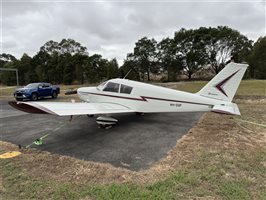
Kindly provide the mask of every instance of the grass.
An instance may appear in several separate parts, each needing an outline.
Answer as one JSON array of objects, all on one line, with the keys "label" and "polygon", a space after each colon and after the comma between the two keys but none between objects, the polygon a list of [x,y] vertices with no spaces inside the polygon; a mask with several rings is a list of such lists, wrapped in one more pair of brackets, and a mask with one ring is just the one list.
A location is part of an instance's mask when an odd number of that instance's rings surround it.
[{"label": "grass", "polygon": [[[224,159],[220,153],[216,153],[202,152],[199,159],[190,164],[187,168],[176,171],[161,181],[152,184],[140,186],[133,183],[101,185],[93,184],[79,184],[68,182],[58,182],[49,180],[41,179],[37,177],[31,177],[23,173],[21,169],[8,160],[0,160],[2,176],[3,186],[1,190],[1,196],[5,199],[82,199],[86,197],[98,199],[182,199],[205,198],[212,197],[220,199],[232,199],[236,200],[255,199],[265,199],[266,189],[265,180],[262,179],[265,177],[266,168],[262,163],[266,161],[266,152],[265,149],[262,151],[258,151],[248,156],[244,154],[244,159],[240,157],[236,158],[232,164],[231,159]],[[237,165],[239,174],[233,178],[227,175],[227,173],[233,173]],[[213,166],[212,159],[217,160],[217,156],[219,158],[217,163]],[[255,180],[248,178],[251,174]],[[254,186],[256,189],[254,192]]]},{"label": "grass", "polygon": [[[209,118],[204,123],[204,127],[199,126],[202,132],[198,131],[193,137],[199,136],[204,143],[200,143],[199,138],[196,138],[197,142],[193,144],[201,150],[195,150],[198,155],[181,168],[175,168],[160,180],[153,183],[147,183],[139,184],[135,182],[124,183],[115,183],[103,184],[66,181],[43,177],[26,170],[25,165],[30,165],[30,162],[36,162],[36,157],[20,162],[16,162],[16,158],[7,160],[0,160],[0,198],[5,199],[100,199],[211,199],[244,199],[251,199],[266,200],[266,153],[265,138],[263,142],[260,135],[265,133],[265,128],[259,127],[234,120],[236,117],[224,117],[213,115],[206,116],[217,116],[218,122]],[[239,105],[242,115],[240,118],[258,123],[265,123],[265,103],[242,103]],[[238,95],[249,96],[254,95],[265,96],[265,80],[243,80],[238,91]],[[206,82],[198,82],[176,84],[176,89],[194,92],[203,86]],[[216,129],[208,134],[205,133],[211,129]],[[60,168],[58,173],[64,173],[64,170]],[[185,147],[184,152],[192,150]],[[63,90],[70,86],[62,86]],[[52,161],[49,166],[54,168]],[[224,129],[224,132],[216,133]],[[212,137],[212,141],[207,141]],[[232,124],[237,127],[231,127]],[[188,146],[190,142],[184,146]],[[200,149],[198,145],[202,145]]]},{"label": "grass", "polygon": [[[240,85],[237,91],[236,95],[248,95],[248,96],[252,95],[261,96],[265,96],[266,94],[266,80],[245,80],[241,81]],[[207,84],[207,81],[195,81],[193,82],[187,82],[183,84],[177,84],[175,88],[174,89],[191,92],[198,92],[203,86]]]}]

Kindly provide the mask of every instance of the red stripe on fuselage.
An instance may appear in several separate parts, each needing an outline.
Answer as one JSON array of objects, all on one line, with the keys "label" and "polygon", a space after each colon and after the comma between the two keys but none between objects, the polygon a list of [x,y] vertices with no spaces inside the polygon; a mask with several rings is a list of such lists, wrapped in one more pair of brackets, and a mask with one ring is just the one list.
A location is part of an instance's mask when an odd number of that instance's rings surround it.
[{"label": "red stripe on fuselage", "polygon": [[[169,99],[158,98],[154,97],[140,96],[140,98],[127,97],[114,95],[105,94],[95,93],[88,92],[88,94],[90,94],[102,96],[106,96],[110,97],[126,99],[131,100],[143,101],[147,101],[147,99],[163,101],[175,102],[182,103],[194,104],[198,105],[213,106],[212,104],[208,104],[193,102],[184,101]],[[86,92],[81,92],[84,93]]]},{"label": "red stripe on fuselage", "polygon": [[186,103],[200,105],[213,106],[211,104],[207,104],[194,102],[183,101],[179,100],[165,99],[161,98],[151,97],[141,96],[142,98],[155,100],[166,101],[173,102]]},{"label": "red stripe on fuselage", "polygon": [[[140,98],[126,97],[114,95],[104,94],[97,93],[87,92],[89,95],[90,94],[102,96],[106,96],[111,97],[119,98],[132,100],[143,101],[148,101],[144,98]],[[81,93],[87,93],[85,92],[84,92]]]}]

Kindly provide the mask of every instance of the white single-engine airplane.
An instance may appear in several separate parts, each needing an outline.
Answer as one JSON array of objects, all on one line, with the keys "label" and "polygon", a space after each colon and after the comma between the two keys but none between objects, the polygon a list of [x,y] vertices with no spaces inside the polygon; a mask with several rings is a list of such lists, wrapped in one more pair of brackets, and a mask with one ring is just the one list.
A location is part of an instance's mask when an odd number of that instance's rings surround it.
[{"label": "white single-engine airplane", "polygon": [[248,66],[247,64],[240,64],[231,62],[198,92],[194,94],[190,93],[153,85],[125,79],[113,79],[105,82],[96,87],[82,87],[77,90],[78,97],[84,102],[68,102],[9,102],[10,105],[20,110],[31,113],[49,114],[61,116],[86,115],[90,116],[99,115],[97,119],[97,123],[103,126],[116,124],[117,120],[110,116],[114,114],[127,113],[154,113],[177,112],[202,112],[211,111],[221,113],[236,115],[240,115],[238,107],[236,104],[231,102],[236,92],[242,78]]}]

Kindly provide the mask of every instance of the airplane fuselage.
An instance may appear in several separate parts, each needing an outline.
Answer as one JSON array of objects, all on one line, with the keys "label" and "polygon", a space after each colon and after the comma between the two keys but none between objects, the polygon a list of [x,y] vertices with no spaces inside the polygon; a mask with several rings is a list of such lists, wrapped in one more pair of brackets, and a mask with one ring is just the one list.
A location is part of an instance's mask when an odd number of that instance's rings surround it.
[{"label": "airplane fuselage", "polygon": [[[197,94],[189,93],[172,89],[167,88],[144,83],[133,81],[125,79],[113,79],[108,81],[105,85],[98,87],[85,87],[79,88],[77,92],[79,97],[83,101],[93,103],[108,103],[119,104],[129,108],[137,112],[148,113],[173,112],[200,112],[211,111],[214,105],[222,105],[226,103],[226,102],[219,100],[204,97]],[[111,91],[104,91],[104,87],[110,82],[119,84],[119,88],[117,92]],[[132,88],[131,94],[120,93],[122,85],[128,86]]]}]

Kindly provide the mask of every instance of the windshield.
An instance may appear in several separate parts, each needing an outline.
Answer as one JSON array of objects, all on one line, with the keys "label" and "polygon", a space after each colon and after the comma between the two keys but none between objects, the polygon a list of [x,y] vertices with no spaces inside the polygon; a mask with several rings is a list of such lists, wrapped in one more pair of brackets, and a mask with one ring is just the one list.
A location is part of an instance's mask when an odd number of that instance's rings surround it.
[{"label": "windshield", "polygon": [[34,88],[38,87],[39,83],[33,83],[29,84],[26,86],[24,87],[27,88]]},{"label": "windshield", "polygon": [[104,88],[103,91],[114,92],[119,92],[119,90],[120,84],[111,82],[108,82]]},{"label": "windshield", "polygon": [[106,83],[106,81],[102,83],[96,87],[96,88],[101,90],[104,86]]}]

